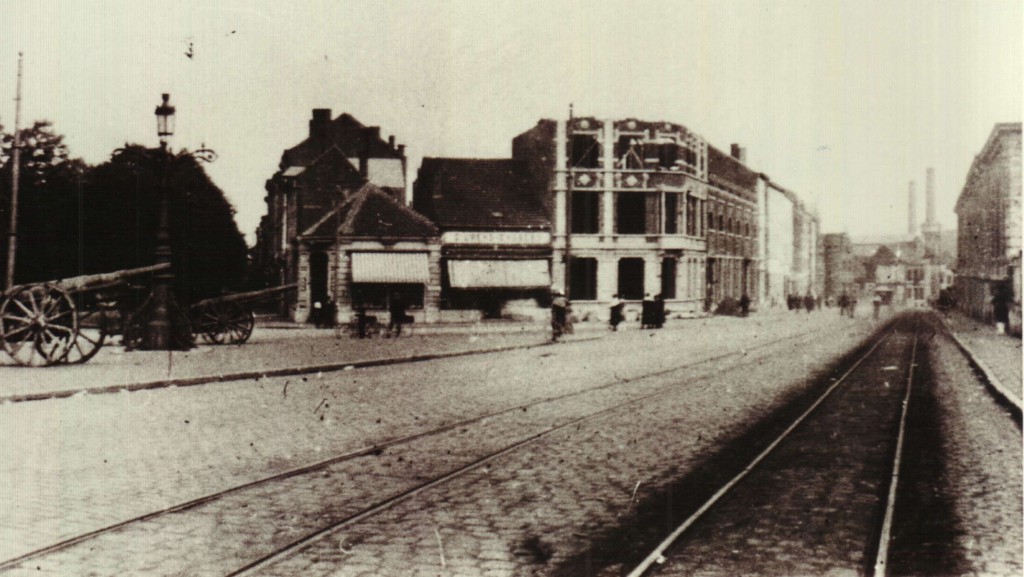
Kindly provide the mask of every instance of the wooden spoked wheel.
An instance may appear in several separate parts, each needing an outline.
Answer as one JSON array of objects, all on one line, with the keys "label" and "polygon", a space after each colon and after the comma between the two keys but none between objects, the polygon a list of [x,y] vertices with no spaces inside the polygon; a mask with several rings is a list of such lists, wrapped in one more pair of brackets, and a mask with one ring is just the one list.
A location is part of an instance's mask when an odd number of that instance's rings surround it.
[{"label": "wooden spoked wheel", "polygon": [[5,351],[17,364],[25,366],[46,366],[62,362],[70,351],[78,336],[76,307],[67,293],[58,287],[50,284],[40,284],[21,287],[10,294],[0,303],[0,343]]},{"label": "wooden spoked wheel", "polygon": [[77,334],[63,362],[68,363],[85,363],[95,356],[103,345],[110,330],[110,323],[106,309],[102,305],[91,307],[85,307],[81,301],[76,298],[77,318],[78,323]]},{"label": "wooden spoked wheel", "polygon": [[236,303],[230,302],[204,304],[195,314],[193,320],[193,332],[200,335],[205,342],[213,344],[242,344],[250,338],[255,324],[255,317],[253,312]]}]

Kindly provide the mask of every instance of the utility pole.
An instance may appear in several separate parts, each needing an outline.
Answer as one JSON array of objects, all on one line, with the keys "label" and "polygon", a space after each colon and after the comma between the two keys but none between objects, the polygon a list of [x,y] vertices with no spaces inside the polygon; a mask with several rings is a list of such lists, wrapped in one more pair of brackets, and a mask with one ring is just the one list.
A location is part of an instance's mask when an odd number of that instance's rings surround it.
[{"label": "utility pole", "polygon": [[14,283],[15,260],[17,244],[17,226],[20,165],[20,130],[21,110],[22,62],[23,55],[19,51],[16,91],[15,127],[13,140],[11,213],[10,215],[8,253],[6,272],[6,289],[10,289]]},{"label": "utility pole", "polygon": [[574,185],[574,180],[572,154],[572,146],[573,142],[572,131],[574,116],[574,110],[573,103],[569,103],[569,116],[567,124],[567,143],[559,143],[567,148],[567,166],[568,182],[565,207],[565,241],[563,293],[568,298],[573,298],[577,295],[572,295],[570,289],[572,276],[571,269],[572,265],[571,258],[572,210],[572,200]]}]

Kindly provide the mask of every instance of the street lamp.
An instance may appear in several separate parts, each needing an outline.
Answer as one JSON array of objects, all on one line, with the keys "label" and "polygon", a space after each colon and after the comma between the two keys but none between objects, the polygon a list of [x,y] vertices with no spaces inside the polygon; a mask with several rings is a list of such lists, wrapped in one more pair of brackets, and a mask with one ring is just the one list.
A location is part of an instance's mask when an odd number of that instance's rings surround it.
[{"label": "street lamp", "polygon": [[[155,275],[150,295],[139,314],[140,322],[144,323],[139,348],[145,350],[189,350],[194,344],[187,314],[176,301],[172,289],[175,276],[170,267]],[[169,103],[169,94],[162,94],[162,103],[156,108],[157,130],[161,148],[156,160],[159,193],[158,219],[155,242],[155,264],[170,264],[172,254],[169,227],[169,193],[168,180],[173,162],[179,158],[190,157],[209,163],[217,157],[212,150],[203,149],[193,152],[183,151],[175,155],[167,144],[174,131],[175,107]]]}]

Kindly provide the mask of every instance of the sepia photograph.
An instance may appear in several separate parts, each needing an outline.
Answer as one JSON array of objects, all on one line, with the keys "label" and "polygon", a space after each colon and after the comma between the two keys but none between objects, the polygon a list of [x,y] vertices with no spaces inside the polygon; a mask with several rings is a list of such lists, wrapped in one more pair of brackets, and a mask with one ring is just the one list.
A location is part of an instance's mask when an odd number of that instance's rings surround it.
[{"label": "sepia photograph", "polygon": [[1024,439],[1022,435],[1022,110],[1024,106],[1024,4],[1016,0],[0,0],[0,577],[1024,577]]}]

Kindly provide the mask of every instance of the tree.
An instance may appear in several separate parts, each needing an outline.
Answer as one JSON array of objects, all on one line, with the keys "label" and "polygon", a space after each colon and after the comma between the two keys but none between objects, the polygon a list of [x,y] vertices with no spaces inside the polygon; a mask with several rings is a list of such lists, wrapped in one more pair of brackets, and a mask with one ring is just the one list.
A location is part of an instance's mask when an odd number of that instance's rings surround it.
[{"label": "tree", "polygon": [[247,247],[234,219],[234,210],[219,188],[211,182],[200,164],[188,155],[165,157],[161,151],[135,146],[127,147],[93,170],[82,215],[88,240],[84,245],[85,259],[97,272],[149,265],[153,263],[160,192],[163,186],[168,194],[172,263],[176,277],[176,291],[180,302],[188,303],[229,290],[237,290],[243,287],[247,265]]},{"label": "tree", "polygon": [[[89,167],[79,159],[70,158],[63,136],[56,133],[49,121],[36,121],[32,127],[22,130],[20,141],[21,146],[19,182],[18,247],[16,258],[16,283],[62,277],[65,272],[74,269],[75,254],[70,249],[79,231],[75,212]],[[14,135],[0,132],[0,229],[2,233],[0,262],[6,265],[11,203]]]}]

